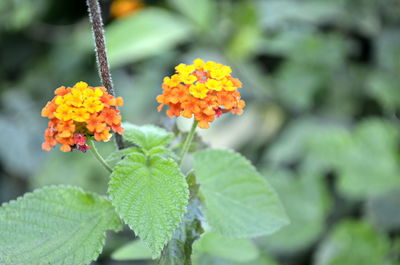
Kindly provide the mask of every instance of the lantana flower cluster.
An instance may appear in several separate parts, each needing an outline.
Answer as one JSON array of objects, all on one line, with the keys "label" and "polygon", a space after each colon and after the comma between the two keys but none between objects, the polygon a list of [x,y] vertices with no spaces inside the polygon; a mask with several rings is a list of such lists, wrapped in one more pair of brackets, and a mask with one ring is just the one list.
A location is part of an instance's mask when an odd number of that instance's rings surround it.
[{"label": "lantana flower cluster", "polygon": [[42,109],[41,115],[50,119],[44,134],[45,141],[42,145],[42,149],[48,151],[57,144],[61,144],[60,151],[67,152],[77,150],[85,152],[90,148],[86,143],[87,137],[93,137],[97,141],[108,141],[112,136],[111,131],[121,134],[123,134],[123,130],[121,126],[121,117],[120,112],[116,107],[124,105],[121,97],[116,98],[108,93],[104,87],[90,87],[86,82],[78,82],[72,87],[67,87],[63,86],[58,88],[54,92],[56,96]]},{"label": "lantana flower cluster", "polygon": [[160,112],[166,104],[170,107],[165,113],[171,118],[181,116],[187,118],[193,118],[198,121],[198,127],[205,129],[210,127],[209,122],[213,122],[215,118],[227,112],[235,114],[242,114],[245,103],[241,98],[238,88],[242,88],[242,84],[240,80],[231,76],[231,68],[222,64],[211,61],[206,62],[198,58],[191,65],[181,64],[175,67],[176,73],[170,77],[165,77],[162,85],[163,91],[162,95],[158,95],[156,101],[161,104],[157,107]]}]

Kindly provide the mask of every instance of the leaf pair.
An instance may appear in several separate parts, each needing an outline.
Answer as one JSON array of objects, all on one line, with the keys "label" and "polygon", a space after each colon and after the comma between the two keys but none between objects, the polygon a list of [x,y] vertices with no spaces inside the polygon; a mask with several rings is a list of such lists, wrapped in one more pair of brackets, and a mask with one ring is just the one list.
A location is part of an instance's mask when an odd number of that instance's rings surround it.
[{"label": "leaf pair", "polygon": [[[61,186],[44,188],[29,194],[0,208],[0,264],[65,264],[77,265],[89,263],[97,258],[104,244],[105,233],[108,229],[116,231],[122,228],[120,216],[150,248],[153,258],[158,257],[165,244],[169,241],[181,222],[187,208],[189,196],[188,184],[175,161],[170,157],[171,151],[167,148],[172,139],[172,135],[164,130],[153,126],[137,126],[125,124],[125,138],[137,146],[118,153],[114,157],[125,157],[114,168],[109,185],[110,203],[105,197],[85,192],[78,188]],[[238,154],[227,150],[207,150],[196,153],[194,157],[194,169],[204,200],[206,217],[212,229],[224,235],[232,237],[252,237],[272,233],[287,223],[287,219],[276,194],[268,184],[247,160]]]},{"label": "leaf pair", "polygon": [[[185,179],[177,165],[173,160],[156,155],[149,155],[154,148],[166,147],[172,139],[167,132],[153,126],[139,127],[125,123],[125,138],[138,145],[147,154],[133,153],[117,164],[111,177],[109,192],[114,206],[122,218],[153,251],[153,256],[158,256],[161,250],[178,226],[186,209],[188,201],[188,187]],[[194,171],[200,186],[200,191],[204,194],[205,209],[207,220],[213,229],[225,235],[233,237],[253,237],[273,233],[282,226],[287,224],[287,218],[276,194],[268,184],[259,174],[249,161],[240,155],[229,150],[208,150],[195,153],[194,158]]]},{"label": "leaf pair", "polygon": [[[112,204],[103,196],[85,192],[78,188],[63,186],[52,186],[35,191],[7,204],[2,205],[0,209],[0,264],[10,264],[19,265],[66,264],[75,265],[88,264],[99,256],[105,242],[105,231],[110,230],[118,231],[122,228],[122,224]],[[127,139],[132,141],[144,150],[156,154],[147,156],[141,153],[139,149],[133,148],[123,154],[126,158],[118,164],[110,184],[110,192],[119,213],[130,226],[134,227],[136,232],[153,248],[153,255],[159,252],[177,226],[185,210],[187,199],[187,185],[175,162],[159,155],[161,151],[156,149],[169,143],[172,135],[164,131],[157,131],[157,127],[149,126],[139,128],[128,125]]]}]

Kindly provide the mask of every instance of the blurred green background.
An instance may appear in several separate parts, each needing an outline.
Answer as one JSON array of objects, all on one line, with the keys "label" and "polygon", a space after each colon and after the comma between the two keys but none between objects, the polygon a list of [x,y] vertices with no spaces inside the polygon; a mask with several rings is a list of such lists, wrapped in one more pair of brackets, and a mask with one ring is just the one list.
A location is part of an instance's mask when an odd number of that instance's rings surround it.
[{"label": "blurred green background", "polygon": [[[278,192],[292,223],[274,235],[250,240],[227,240],[210,234],[195,244],[194,263],[200,265],[309,265],[400,265],[400,179],[399,132],[400,100],[400,0],[213,0],[163,0],[143,1],[144,6],[123,17],[113,17],[110,11],[112,0],[103,0],[102,5],[109,56],[115,89],[126,100],[122,111],[125,120],[138,124],[155,123],[169,128],[173,122],[156,110],[155,96],[160,93],[162,78],[173,73],[173,67],[181,62],[189,63],[197,57],[230,65],[244,85],[240,92],[248,104],[242,117],[226,115],[212,124],[211,129],[199,131],[203,141],[215,147],[234,148],[252,160]],[[93,43],[84,0],[0,0],[0,202],[5,202],[43,185],[68,184],[81,186],[88,190],[106,194],[107,174],[90,155],[76,152],[64,154],[57,150],[47,153],[41,150],[42,135],[47,121],[40,117],[40,110],[52,96],[53,90],[61,85],[71,86],[81,80],[93,85],[100,85],[95,63]],[[126,231],[108,238],[105,252],[95,264],[151,264],[151,261],[116,261],[128,257],[147,258],[146,251],[125,249],[114,251],[133,239],[133,234]],[[98,144],[104,155],[115,147],[113,143]],[[187,128],[187,120],[177,120],[181,128]]]}]

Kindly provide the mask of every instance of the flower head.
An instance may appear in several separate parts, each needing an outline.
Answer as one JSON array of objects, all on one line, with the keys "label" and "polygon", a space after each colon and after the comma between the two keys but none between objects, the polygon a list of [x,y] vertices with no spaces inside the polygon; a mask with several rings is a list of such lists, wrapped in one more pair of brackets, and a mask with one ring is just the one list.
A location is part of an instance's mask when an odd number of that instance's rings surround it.
[{"label": "flower head", "polygon": [[209,128],[209,122],[213,121],[215,117],[219,117],[223,114],[229,112],[240,115],[245,107],[245,103],[241,98],[240,94],[237,89],[242,87],[240,80],[231,76],[232,71],[230,67],[211,61],[205,62],[201,59],[195,59],[192,65],[180,64],[175,68],[176,73],[170,77],[165,77],[162,85],[163,93],[157,97],[157,102],[160,103],[158,109],[160,112],[165,104],[170,107],[166,112],[169,117],[177,116],[181,115],[186,118],[193,118],[199,122],[199,128]]},{"label": "flower head", "polygon": [[93,137],[98,141],[107,141],[112,137],[110,130],[122,134],[121,120],[120,111],[115,108],[124,104],[122,98],[115,98],[107,92],[104,87],[90,87],[86,82],[78,82],[72,87],[60,87],[55,90],[55,97],[50,101],[46,105],[42,110],[41,116],[49,118],[48,128],[45,131],[44,137],[45,141],[42,145],[42,149],[48,151],[57,144],[61,144],[60,149],[64,152],[79,150],[85,153],[90,147],[86,143],[87,137]]},{"label": "flower head", "polygon": [[144,7],[144,5],[141,1],[137,0],[114,0],[111,5],[110,10],[111,16],[115,18],[121,18],[131,14],[139,10]]}]

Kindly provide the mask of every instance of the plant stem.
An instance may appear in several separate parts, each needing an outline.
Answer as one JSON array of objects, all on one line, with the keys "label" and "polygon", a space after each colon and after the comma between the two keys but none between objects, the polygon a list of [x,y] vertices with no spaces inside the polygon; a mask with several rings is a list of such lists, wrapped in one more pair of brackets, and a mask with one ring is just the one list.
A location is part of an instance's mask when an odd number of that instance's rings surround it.
[{"label": "plant stem", "polygon": [[111,173],[113,172],[112,168],[111,168],[100,154],[95,146],[95,145],[92,139],[88,139],[88,143],[90,147],[90,149],[95,158],[103,165],[105,169],[109,171]]},{"label": "plant stem", "polygon": [[109,66],[106,52],[104,32],[100,6],[97,0],[87,0],[88,7],[90,20],[92,27],[96,48],[96,54],[100,77],[103,84],[106,88],[108,93],[112,95],[115,95],[112,82],[111,75],[109,71]]},{"label": "plant stem", "polygon": [[[101,11],[100,6],[98,0],[87,0],[87,4],[88,8],[90,22],[92,27],[93,35],[95,41],[97,65],[98,67],[100,77],[103,85],[107,90],[109,94],[115,97],[111,75],[109,68],[109,65],[106,52],[105,40],[103,23],[101,15]],[[118,149],[124,149],[123,139],[121,135],[115,133],[116,142]]]},{"label": "plant stem", "polygon": [[169,265],[173,264],[190,265],[192,264],[191,260],[193,243],[200,238],[201,235],[204,231],[201,225],[202,214],[200,208],[200,201],[198,198],[190,199],[187,209],[187,211],[184,216],[180,225],[173,234],[171,239],[162,251],[160,259],[157,265]]},{"label": "plant stem", "polygon": [[180,164],[181,164],[185,156],[189,149],[193,139],[196,128],[197,128],[198,122],[197,120],[194,120],[190,131],[185,140],[180,156]]}]

